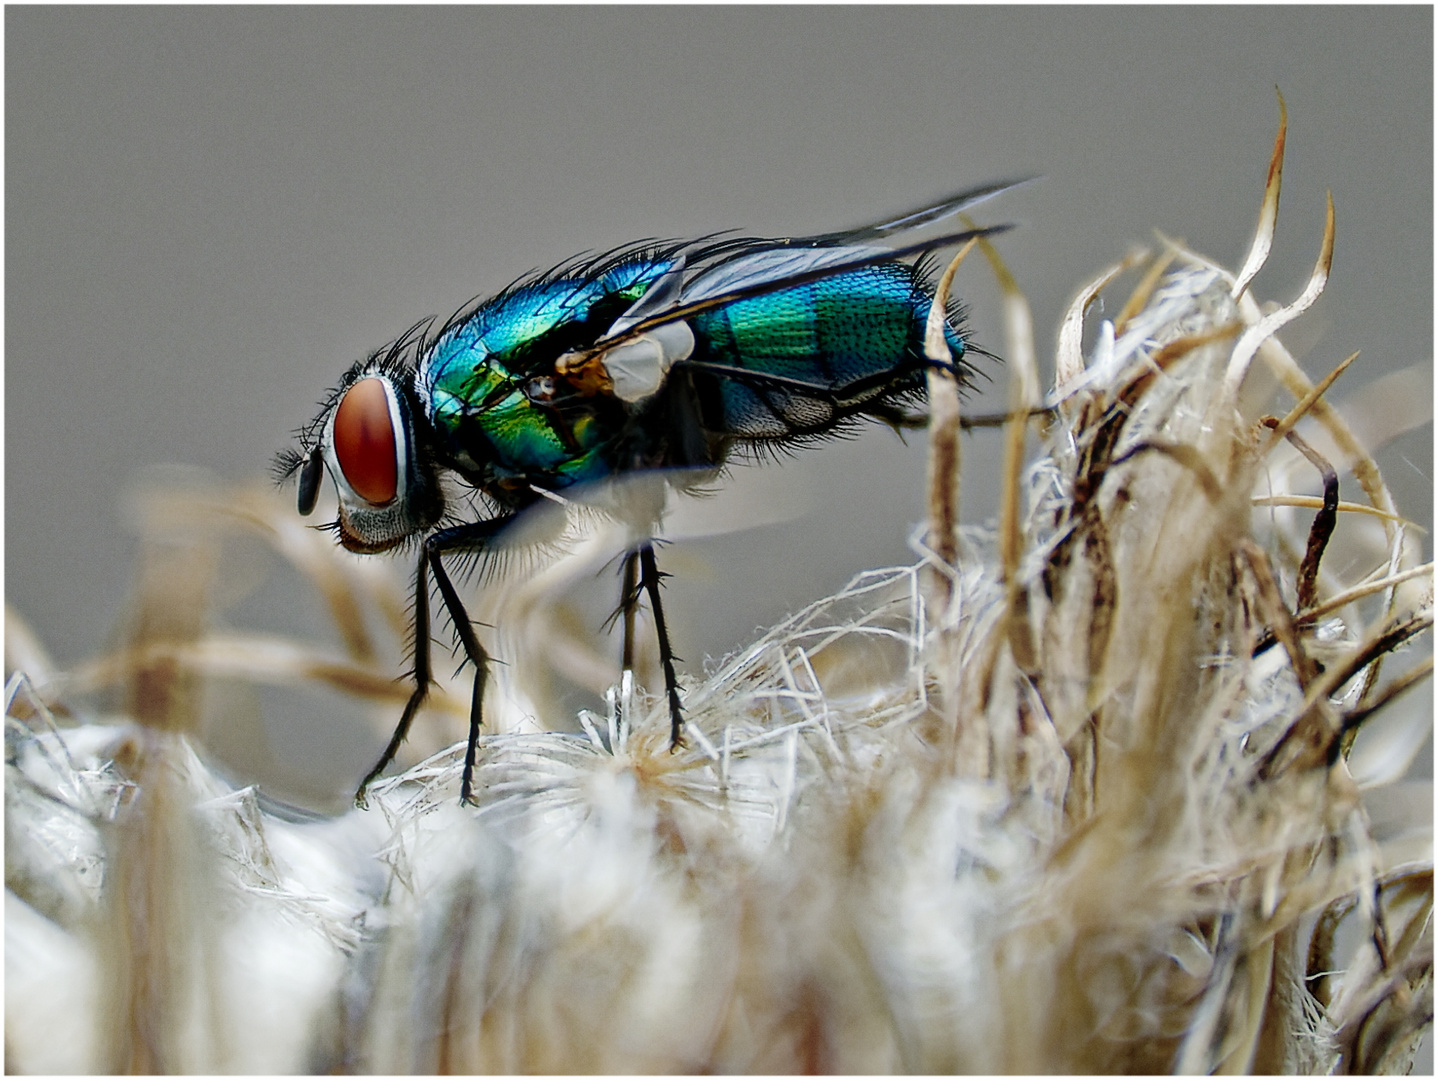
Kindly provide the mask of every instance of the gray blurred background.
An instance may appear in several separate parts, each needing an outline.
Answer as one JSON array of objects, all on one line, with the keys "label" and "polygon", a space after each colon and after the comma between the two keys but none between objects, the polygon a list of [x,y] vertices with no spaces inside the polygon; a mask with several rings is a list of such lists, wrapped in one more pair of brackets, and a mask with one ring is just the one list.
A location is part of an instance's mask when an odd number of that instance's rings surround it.
[{"label": "gray blurred background", "polygon": [[[1418,364],[1403,393],[1431,400],[1433,281],[1432,9],[1426,8],[603,8],[285,9],[7,8],[6,594],[63,665],[101,650],[123,612],[137,547],[122,506],[143,470],[158,462],[199,466],[228,481],[259,477],[347,365],[428,314],[445,314],[532,268],[641,237],[684,237],[729,228],[780,236],[853,226],[967,185],[1033,172],[1046,178],[983,208],[983,220],[1019,223],[1000,245],[1033,305],[1041,351],[1051,349],[1059,316],[1081,283],[1158,228],[1236,266],[1256,221],[1282,88],[1292,118],[1277,244],[1255,293],[1286,301],[1302,287],[1320,247],[1325,189],[1337,202],[1337,254],[1327,296],[1284,337],[1315,378],[1360,347],[1364,354],[1334,395],[1340,403],[1370,381]],[[678,651],[694,670],[867,567],[911,561],[905,538],[922,513],[925,439],[878,431],[734,480],[798,516],[671,547],[666,600]],[[266,700],[269,747],[224,750],[234,775],[316,803],[343,796],[380,748],[380,735],[332,720],[291,731],[292,707]],[[1378,459],[1409,516],[1432,523],[1432,419],[1388,442]],[[333,636],[310,592],[270,586],[224,612],[229,624],[282,633]],[[965,442],[965,518],[994,515],[999,439],[982,433]],[[1002,352],[997,291],[978,262],[959,277],[976,341]],[[1002,405],[1002,369],[994,386],[973,408]]]}]

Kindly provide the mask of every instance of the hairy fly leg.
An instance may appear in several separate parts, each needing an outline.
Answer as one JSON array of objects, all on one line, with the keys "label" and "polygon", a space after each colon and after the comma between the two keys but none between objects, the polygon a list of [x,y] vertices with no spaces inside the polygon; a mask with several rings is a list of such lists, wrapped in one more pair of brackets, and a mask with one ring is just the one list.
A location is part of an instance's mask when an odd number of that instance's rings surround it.
[{"label": "hairy fly leg", "polygon": [[421,546],[416,575],[413,664],[414,690],[384,752],[359,786],[355,796],[356,806],[365,807],[367,789],[393,760],[407,735],[415,714],[427,695],[431,684],[429,582],[432,573],[466,658],[476,669],[471,706],[468,739],[461,788],[461,803],[472,803],[472,784],[482,712],[483,691],[487,680],[488,655],[477,639],[466,610],[441,560],[443,553],[481,552],[510,518],[501,518],[464,524],[438,531],[425,538]]},{"label": "hairy fly leg", "polygon": [[412,675],[415,686],[387,746],[377,762],[360,783],[354,797],[354,804],[362,809],[367,807],[367,790],[394,758],[407,735],[416,711],[427,695],[431,678],[430,657],[428,572],[430,555],[427,545],[422,545],[416,572],[414,615],[413,662]]},{"label": "hairy fly leg", "polygon": [[639,566],[639,585],[649,594],[665,682],[665,688],[671,723],[671,750],[675,750],[682,746],[681,730],[683,723],[682,707],[680,703],[674,666],[675,658],[671,649],[660,596],[660,584],[664,576],[658,571],[652,541],[645,541],[636,548]]},{"label": "hairy fly leg", "polygon": [[634,649],[634,638],[637,606],[640,593],[638,581],[638,550],[634,549],[626,553],[623,564],[622,579],[621,609],[623,621],[623,634],[621,672],[632,672],[635,660]]},{"label": "hairy fly leg", "polygon": [[[605,626],[611,626],[622,617],[623,623],[622,672],[627,673],[634,671],[636,613],[641,595],[647,592],[650,598],[671,721],[671,750],[683,745],[681,735],[683,719],[674,667],[675,658],[671,649],[659,591],[660,582],[667,575],[658,572],[652,541],[645,541],[626,553],[622,567],[622,592],[620,604]],[[621,698],[620,708],[625,707]]]},{"label": "hairy fly leg", "polygon": [[432,564],[435,579],[450,615],[457,635],[470,662],[475,668],[467,743],[461,783],[461,804],[472,804],[472,785],[477,752],[477,740],[482,717],[483,692],[487,677],[488,655],[475,637],[472,624],[460,599],[441,563],[436,555]]}]

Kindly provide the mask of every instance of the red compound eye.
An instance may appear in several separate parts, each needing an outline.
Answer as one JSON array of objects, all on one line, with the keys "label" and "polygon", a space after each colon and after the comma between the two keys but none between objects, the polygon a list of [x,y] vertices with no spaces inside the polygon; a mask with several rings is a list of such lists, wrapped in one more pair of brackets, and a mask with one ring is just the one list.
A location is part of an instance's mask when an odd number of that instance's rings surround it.
[{"label": "red compound eye", "polygon": [[336,412],[333,427],[334,450],[345,477],[353,491],[369,503],[380,505],[390,502],[397,494],[397,460],[396,437],[391,417],[387,390],[380,378],[369,377],[356,382],[345,394]]}]

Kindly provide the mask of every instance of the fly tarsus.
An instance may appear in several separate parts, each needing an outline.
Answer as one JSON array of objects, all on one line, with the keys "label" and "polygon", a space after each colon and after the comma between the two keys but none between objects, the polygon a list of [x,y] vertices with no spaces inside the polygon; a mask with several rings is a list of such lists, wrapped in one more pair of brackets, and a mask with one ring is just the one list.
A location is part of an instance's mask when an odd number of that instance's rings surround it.
[{"label": "fly tarsus", "polygon": [[367,792],[370,785],[379,778],[382,773],[394,759],[400,746],[406,738],[414,716],[428,692],[429,685],[427,673],[422,680],[416,675],[418,684],[408,700],[401,718],[384,752],[360,784],[354,796],[354,805],[360,809],[368,809]]}]

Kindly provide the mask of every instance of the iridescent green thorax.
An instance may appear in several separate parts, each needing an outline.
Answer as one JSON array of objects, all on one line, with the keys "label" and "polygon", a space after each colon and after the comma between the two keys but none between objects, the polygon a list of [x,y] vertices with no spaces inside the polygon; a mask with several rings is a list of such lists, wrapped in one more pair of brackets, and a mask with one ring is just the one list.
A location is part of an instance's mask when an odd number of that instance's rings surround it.
[{"label": "iridescent green thorax", "polygon": [[468,316],[452,322],[422,360],[417,382],[431,421],[446,453],[476,483],[524,478],[550,488],[597,479],[609,473],[602,452],[614,433],[601,421],[609,403],[595,400],[582,407],[552,408],[536,400],[535,381],[551,376],[556,355],[591,344],[669,268],[671,263],[635,261],[588,279],[563,279],[519,286],[489,301]]}]

